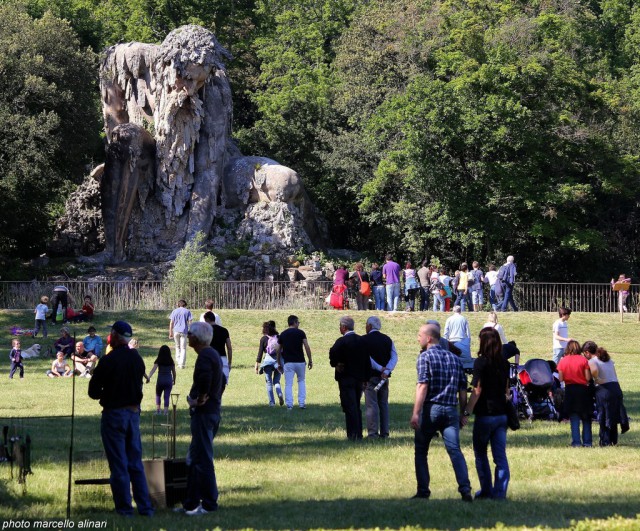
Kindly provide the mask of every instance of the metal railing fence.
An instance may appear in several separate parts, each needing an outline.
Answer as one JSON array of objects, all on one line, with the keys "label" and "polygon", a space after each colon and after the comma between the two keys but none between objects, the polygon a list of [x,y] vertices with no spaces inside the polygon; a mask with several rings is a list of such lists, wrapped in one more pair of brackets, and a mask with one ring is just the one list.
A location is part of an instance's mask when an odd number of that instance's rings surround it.
[{"label": "metal railing fence", "polygon": [[[183,297],[191,308],[203,308],[206,300],[212,298],[216,309],[297,310],[326,308],[325,300],[332,288],[332,281],[215,281],[186,283],[177,287],[168,285],[161,281],[115,280],[107,281],[81,281],[71,280],[63,283],[68,289],[74,301],[71,305],[77,309],[81,308],[83,296],[91,295],[97,310],[108,311],[149,310],[168,310],[174,308],[177,300]],[[519,308],[524,311],[555,312],[561,305],[580,312],[618,312],[618,294],[612,291],[609,283],[574,283],[520,282],[515,285],[514,297]],[[42,295],[51,295],[54,286],[61,283],[47,281],[13,282],[1,281],[0,286],[0,309],[34,309]],[[632,285],[627,302],[628,312],[637,312],[640,292],[639,285]],[[488,301],[488,289],[485,289],[485,301]]]}]

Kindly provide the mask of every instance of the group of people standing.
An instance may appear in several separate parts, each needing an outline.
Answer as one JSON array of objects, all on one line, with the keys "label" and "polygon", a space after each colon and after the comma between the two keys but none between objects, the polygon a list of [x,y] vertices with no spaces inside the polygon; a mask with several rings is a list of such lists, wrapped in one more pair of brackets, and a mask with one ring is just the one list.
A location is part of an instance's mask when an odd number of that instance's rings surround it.
[{"label": "group of people standing", "polygon": [[592,341],[587,341],[581,346],[579,342],[569,336],[568,321],[572,313],[570,309],[563,307],[558,310],[559,317],[552,326],[553,350],[553,359],[560,381],[564,385],[563,416],[569,419],[571,427],[571,447],[589,447],[593,446],[592,435],[592,424],[594,413],[594,397],[597,420],[599,424],[599,446],[617,445],[618,440],[618,425],[623,433],[629,429],[629,423],[623,401],[623,395],[618,379],[614,363],[606,349],[599,347]]},{"label": "group of people standing", "polygon": [[370,272],[365,271],[362,262],[355,263],[354,271],[351,275],[345,265],[340,265],[334,275],[334,286],[344,286],[348,288],[351,298],[355,299],[358,311],[369,309],[369,297],[373,296],[376,310],[398,311],[402,292],[406,311],[415,311],[418,298],[420,311],[425,311],[431,306],[433,311],[449,311],[454,306],[460,306],[461,311],[469,310],[480,311],[485,303],[485,287],[488,287],[489,302],[494,311],[507,311],[510,305],[513,311],[518,311],[513,295],[517,271],[513,256],[509,256],[504,264],[498,269],[490,264],[486,273],[480,267],[479,262],[473,261],[471,269],[465,261],[451,276],[445,268],[429,264],[425,259],[417,270],[409,260],[405,264],[404,269],[387,253],[383,266],[373,262]]}]

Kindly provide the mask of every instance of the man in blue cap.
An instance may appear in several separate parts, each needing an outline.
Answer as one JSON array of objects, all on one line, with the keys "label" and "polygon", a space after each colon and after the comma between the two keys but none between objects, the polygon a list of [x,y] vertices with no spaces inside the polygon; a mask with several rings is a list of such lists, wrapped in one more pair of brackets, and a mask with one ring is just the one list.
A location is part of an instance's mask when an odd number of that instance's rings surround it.
[{"label": "man in blue cap", "polygon": [[103,358],[94,371],[88,390],[90,398],[98,400],[103,408],[101,423],[101,435],[111,474],[110,481],[116,512],[127,516],[134,515],[131,500],[131,489],[139,514],[152,517],[153,512],[142,461],[142,451],[140,431],[140,405],[143,396],[142,389],[145,365],[137,350],[128,348],[128,343],[133,334],[131,326],[123,321],[117,321],[112,325],[110,334],[113,350]]}]

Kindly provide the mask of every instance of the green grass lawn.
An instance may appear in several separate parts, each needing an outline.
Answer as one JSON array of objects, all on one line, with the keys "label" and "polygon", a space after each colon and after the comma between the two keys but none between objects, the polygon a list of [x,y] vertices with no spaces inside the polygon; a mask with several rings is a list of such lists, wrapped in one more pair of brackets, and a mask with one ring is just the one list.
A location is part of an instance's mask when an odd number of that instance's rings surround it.
[{"label": "green grass lawn", "polygon": [[[616,364],[632,424],[616,448],[570,449],[569,424],[536,421],[507,436],[511,476],[508,502],[483,501],[466,504],[459,500],[453,471],[440,439],[435,439],[430,450],[431,500],[408,500],[415,492],[412,433],[409,423],[415,388],[418,326],[428,318],[439,317],[444,324],[444,314],[416,313],[381,314],[383,331],[394,339],[400,359],[390,383],[391,438],[384,441],[347,442],[332,369],[328,362],[328,350],[338,336],[339,311],[297,312],[313,350],[314,368],[307,373],[308,398],[306,410],[268,407],[263,377],[253,371],[263,320],[274,319],[282,330],[289,312],[227,311],[220,315],[230,332],[235,353],[230,383],[224,396],[222,423],[214,444],[216,472],[220,491],[220,510],[214,514],[192,519],[163,510],[152,519],[124,519],[114,515],[109,487],[73,487],[73,520],[107,521],[109,529],[188,529],[221,528],[240,529],[447,528],[519,528],[640,529],[640,467],[637,420],[640,410],[639,324],[636,316],[628,316],[623,324],[615,314],[573,314],[569,323],[570,335],[582,341],[591,339],[609,349]],[[51,417],[23,421],[33,440],[34,462],[26,496],[15,480],[9,480],[9,465],[0,464],[0,519],[4,526],[17,519],[65,518],[69,419],[54,417],[70,415],[72,380],[50,380],[44,375],[51,361],[25,361],[25,380],[8,380],[11,325],[32,326],[31,312],[2,311],[0,317],[3,338],[0,425],[9,417]],[[91,460],[100,449],[100,405],[87,397],[87,380],[76,379],[75,474],[106,475],[104,463]],[[551,356],[551,326],[557,315],[524,313],[500,315],[508,339],[517,341],[525,359]],[[98,315],[95,324],[99,329],[122,317],[131,323],[149,371],[161,344],[172,344],[168,338],[168,312],[144,312]],[[179,371],[175,390],[179,395],[177,455],[184,457],[189,440],[185,395],[189,387],[195,354],[189,350],[186,370]],[[150,457],[155,382],[146,386],[141,420],[146,458]],[[462,444],[474,489],[478,489],[469,426],[462,431]],[[487,315],[468,315],[474,339]],[[358,332],[363,332],[367,313],[352,312]],[[85,336],[86,325],[72,326],[79,339]],[[164,454],[164,438],[156,441],[155,454]],[[54,341],[58,328],[50,331],[49,343]],[[35,341],[24,338],[23,349]]]}]

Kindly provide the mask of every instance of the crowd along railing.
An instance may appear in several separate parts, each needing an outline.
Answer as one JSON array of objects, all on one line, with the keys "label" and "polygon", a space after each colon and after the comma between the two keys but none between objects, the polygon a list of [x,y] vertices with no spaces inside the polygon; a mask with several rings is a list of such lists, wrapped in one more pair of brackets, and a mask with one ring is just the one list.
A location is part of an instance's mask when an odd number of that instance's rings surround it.
[{"label": "crowd along railing", "polygon": [[[80,281],[70,280],[62,283],[68,288],[73,300],[72,308],[80,309],[85,295],[91,295],[97,310],[108,311],[149,310],[169,310],[175,307],[176,301],[181,298],[185,299],[191,308],[203,308],[207,299],[213,299],[215,309],[300,310],[318,310],[327,308],[326,300],[332,288],[331,281],[300,280],[296,281],[216,281],[184,283],[178,286],[167,284],[161,281],[113,280]],[[618,294],[613,292],[609,283],[576,283],[520,282],[515,285],[514,298],[520,310],[540,312],[556,312],[562,305],[579,312],[618,312]],[[1,281],[0,286],[0,309],[34,309],[43,295],[51,296],[54,286],[61,283],[45,281],[15,282]],[[636,312],[638,308],[639,285],[632,285],[627,302],[628,312]],[[485,305],[488,305],[488,288],[485,287]],[[400,307],[404,309],[402,301]]]}]

